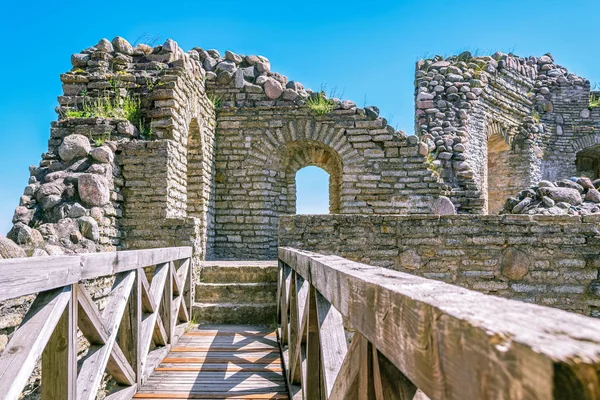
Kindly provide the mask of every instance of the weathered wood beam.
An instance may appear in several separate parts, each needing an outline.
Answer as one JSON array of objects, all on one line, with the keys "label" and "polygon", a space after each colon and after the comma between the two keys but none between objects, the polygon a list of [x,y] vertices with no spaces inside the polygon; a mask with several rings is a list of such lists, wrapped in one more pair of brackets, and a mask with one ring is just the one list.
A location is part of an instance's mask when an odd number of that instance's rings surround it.
[{"label": "weathered wood beam", "polygon": [[159,314],[155,314],[156,324],[155,322],[154,329],[152,335],[152,339],[156,345],[161,346],[165,346],[168,342],[168,337],[161,318]]},{"label": "weathered wood beam", "polygon": [[86,254],[81,256],[82,274],[82,279],[88,279],[108,275],[113,275],[120,272],[128,271],[142,267],[150,266],[160,264],[191,257],[193,252],[191,247],[173,247],[169,248],[126,251],[107,253]]},{"label": "weathered wood beam", "polygon": [[163,322],[167,335],[168,343],[171,344],[173,338],[175,325],[172,323],[173,303],[173,277],[172,279],[173,271],[173,263],[169,261],[167,269],[167,278],[162,295],[162,307],[160,311],[160,316]]},{"label": "weathered wood beam", "polygon": [[41,395],[41,400],[67,399],[69,400],[74,399],[77,391],[77,293],[75,286],[71,286],[71,297],[42,354]]},{"label": "weathered wood beam", "polygon": [[289,377],[290,383],[295,384],[301,383],[300,368],[300,357],[299,348],[296,347],[298,337],[303,334],[299,332],[300,326],[298,312],[298,302],[296,286],[296,273],[292,271],[290,282],[289,295],[288,301],[289,301],[288,336],[287,340],[288,346],[288,356],[290,372],[289,373]]},{"label": "weathered wood beam", "polygon": [[41,293],[37,296],[18,329],[14,332],[13,336],[0,356],[0,392],[6,400],[16,400],[20,398],[20,394],[33,370],[61,317],[72,296],[71,286],[70,286]]},{"label": "weathered wood beam", "polygon": [[289,301],[291,281],[291,275],[292,271],[289,266],[283,264],[283,274],[281,294],[281,307],[280,311],[281,321],[281,328],[282,330],[280,340],[282,340],[282,345],[287,345],[289,340]]},{"label": "weathered wood beam", "polygon": [[53,256],[36,259],[32,258],[8,259],[0,261],[0,301],[63,287],[77,283],[81,278],[81,272],[80,259],[77,257],[61,256]]},{"label": "weathered wood beam", "polygon": [[[600,325],[598,321],[568,312],[487,295],[437,281],[399,272],[352,262],[336,256],[326,256],[280,247],[279,257],[311,283],[348,321],[351,326],[360,332],[414,384],[432,399],[461,399],[502,398],[519,399],[600,398]],[[556,327],[556,321],[561,321],[560,332]]]},{"label": "weathered wood beam", "polygon": [[142,311],[146,313],[151,313],[156,311],[157,305],[154,299],[150,294],[150,285],[145,274],[142,268],[142,272],[139,277],[141,284],[142,288]]},{"label": "weathered wood beam", "polygon": [[142,267],[165,263],[174,260],[186,259],[192,257],[192,247],[174,247],[171,248],[140,250],[101,253],[83,254],[75,256],[52,256],[38,259],[32,258],[9,259],[0,261],[0,301],[71,285],[85,279],[91,279],[136,269]]},{"label": "weathered wood beam", "polygon": [[359,333],[355,333],[355,339],[360,339],[359,347],[360,359],[358,378],[358,400],[371,400],[376,398],[376,394],[373,379],[374,375],[372,359],[372,345]]},{"label": "weathered wood beam", "polygon": [[105,397],[105,400],[130,400],[137,391],[140,385],[136,384],[135,385],[126,387],[120,386],[116,388],[110,393]]},{"label": "weathered wood beam", "polygon": [[318,400],[324,398],[322,390],[322,369],[321,354],[320,350],[321,344],[319,336],[319,331],[318,318],[316,310],[315,289],[311,285],[309,290],[307,335],[306,348],[306,359],[307,363],[306,380],[302,384],[306,398]]},{"label": "weathered wood beam", "polygon": [[348,352],[348,347],[343,322],[343,317],[318,291],[316,294],[316,309],[318,320],[320,334],[321,352],[323,367],[323,375],[327,397],[329,397],[333,388],[333,385],[339,373],[344,359]]},{"label": "weathered wood beam", "polygon": [[[94,302],[83,285],[79,284],[77,287],[79,308],[78,318],[79,322],[78,324],[81,331],[91,345],[101,346],[105,344],[109,341],[110,335],[100,314]],[[119,384],[126,385],[132,385],[135,381],[135,372],[120,347],[118,343],[115,343],[111,350],[109,359],[106,368],[111,375]]]},{"label": "weathered wood beam", "polygon": [[168,341],[166,331],[159,317],[159,306],[167,279],[169,268],[169,263],[164,263],[156,266],[150,287],[148,293],[150,298],[156,306],[151,314],[147,314],[143,315],[141,323],[140,344],[140,357],[142,368],[142,374],[146,375],[146,361],[153,337],[153,335],[158,345],[165,345]]},{"label": "weathered wood beam", "polygon": [[[136,384],[141,384],[140,335],[142,311],[142,289],[141,276],[145,274],[144,269],[140,268],[135,271],[135,281],[133,286],[121,321],[111,357],[119,361],[114,355],[122,351],[123,361],[117,364],[121,369],[131,373],[132,376],[126,376],[127,382],[115,378],[116,381],[122,385],[129,386]],[[112,370],[108,369],[112,376],[114,377]],[[109,359],[109,366],[111,365]]]},{"label": "weathered wood beam", "polygon": [[309,298],[308,297],[310,284],[302,278],[299,274],[295,274],[295,285],[297,299],[296,302],[297,310],[293,316],[297,319],[298,333],[294,342],[290,342],[289,346],[290,352],[290,377],[294,383],[301,383],[301,347],[306,343],[307,333],[306,327],[308,323]]},{"label": "weathered wood beam", "polygon": [[91,400],[95,399],[96,394],[116,340],[119,325],[127,305],[128,299],[135,282],[135,271],[131,271],[118,274],[108,301],[106,306],[102,313],[102,318],[109,335],[104,345],[98,346],[91,346],[86,356],[82,361],[77,383],[78,395],[78,400]]},{"label": "weathered wood beam", "polygon": [[[366,340],[363,336],[358,333],[355,333],[346,355],[342,362],[341,366],[330,391],[328,399],[334,400],[343,400],[351,397],[351,393],[353,393],[353,389],[358,389],[358,376],[360,369],[361,348]],[[357,397],[356,392],[353,396]]]},{"label": "weathered wood beam", "polygon": [[428,400],[427,396],[422,393],[418,398],[415,397],[418,389],[410,380],[383,355],[373,347],[373,377],[375,385],[375,390],[377,399],[390,400]]}]

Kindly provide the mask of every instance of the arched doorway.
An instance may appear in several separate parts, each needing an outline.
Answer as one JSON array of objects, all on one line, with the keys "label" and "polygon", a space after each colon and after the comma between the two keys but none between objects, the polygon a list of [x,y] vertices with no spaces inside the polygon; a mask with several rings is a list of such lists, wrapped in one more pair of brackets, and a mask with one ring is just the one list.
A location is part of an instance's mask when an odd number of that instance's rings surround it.
[{"label": "arched doorway", "polygon": [[508,182],[511,175],[510,166],[510,161],[511,149],[502,134],[498,132],[495,132],[488,137],[487,150],[487,209],[489,214],[496,214],[502,209],[507,198],[514,195],[512,188]]},{"label": "arched doorway", "polygon": [[187,202],[186,207],[188,217],[196,217],[200,223],[200,247],[203,251],[206,258],[212,257],[214,245],[214,224],[215,220],[214,211],[214,148],[210,134],[204,121],[193,118],[189,124],[187,140],[187,164],[186,187]]},{"label": "arched doorway", "polygon": [[206,214],[207,198],[204,188],[211,182],[205,182],[203,144],[200,126],[197,119],[192,119],[189,126],[187,149],[187,212],[189,216],[198,217],[202,217]]},{"label": "arched doorway", "polygon": [[577,176],[584,176],[588,177],[593,180],[600,178],[600,145],[595,145],[583,149],[576,154],[576,164]]}]

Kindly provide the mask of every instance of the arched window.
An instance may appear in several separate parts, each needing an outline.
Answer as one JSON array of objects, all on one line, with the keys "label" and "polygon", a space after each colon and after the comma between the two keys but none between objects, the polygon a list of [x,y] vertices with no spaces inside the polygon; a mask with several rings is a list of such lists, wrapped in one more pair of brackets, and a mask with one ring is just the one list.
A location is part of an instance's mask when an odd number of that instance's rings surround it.
[{"label": "arched window", "polygon": [[330,213],[330,176],[324,169],[314,166],[308,166],[297,171],[296,176],[296,214],[326,214]]},{"label": "arched window", "polygon": [[[312,141],[295,141],[287,145],[285,149],[286,158],[285,187],[285,198],[284,213],[291,214],[299,213],[304,214],[322,214],[327,213],[336,214],[340,212],[340,197],[342,170],[341,160],[333,149],[321,143]],[[297,205],[297,200],[303,203]]]}]

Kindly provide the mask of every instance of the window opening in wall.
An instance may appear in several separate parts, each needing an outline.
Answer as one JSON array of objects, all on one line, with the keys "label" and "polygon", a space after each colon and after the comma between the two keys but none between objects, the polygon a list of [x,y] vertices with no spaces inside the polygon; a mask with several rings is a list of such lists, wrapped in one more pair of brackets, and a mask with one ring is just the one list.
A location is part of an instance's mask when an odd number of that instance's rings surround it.
[{"label": "window opening in wall", "polygon": [[299,170],[296,174],[296,214],[329,214],[330,208],[330,175],[324,170],[315,166],[309,166]]}]

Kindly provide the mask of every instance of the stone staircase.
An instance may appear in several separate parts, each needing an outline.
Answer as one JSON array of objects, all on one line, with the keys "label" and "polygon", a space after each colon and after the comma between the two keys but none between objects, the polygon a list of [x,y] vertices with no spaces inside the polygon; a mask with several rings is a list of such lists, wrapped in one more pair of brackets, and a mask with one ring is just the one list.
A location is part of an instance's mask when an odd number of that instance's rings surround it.
[{"label": "stone staircase", "polygon": [[193,308],[194,322],[202,324],[275,324],[276,315],[277,261],[204,261],[201,266],[200,277],[195,287],[195,300]]}]

